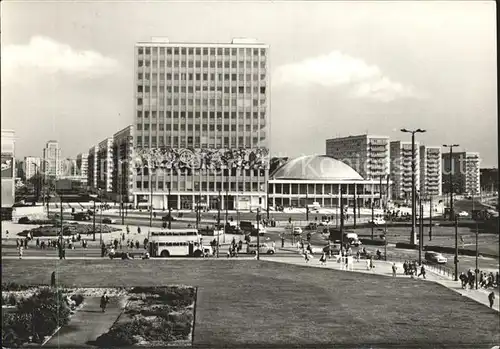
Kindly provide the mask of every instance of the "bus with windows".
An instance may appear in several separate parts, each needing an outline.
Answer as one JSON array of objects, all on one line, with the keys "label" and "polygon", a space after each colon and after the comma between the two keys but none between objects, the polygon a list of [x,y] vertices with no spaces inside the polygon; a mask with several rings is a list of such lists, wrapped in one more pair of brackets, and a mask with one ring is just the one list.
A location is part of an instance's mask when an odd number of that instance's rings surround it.
[{"label": "bus with windows", "polygon": [[171,229],[169,230],[160,230],[150,231],[149,246],[149,252],[151,257],[189,256],[194,257],[200,257],[210,255],[212,251],[209,246],[203,246],[203,239],[196,229]]}]

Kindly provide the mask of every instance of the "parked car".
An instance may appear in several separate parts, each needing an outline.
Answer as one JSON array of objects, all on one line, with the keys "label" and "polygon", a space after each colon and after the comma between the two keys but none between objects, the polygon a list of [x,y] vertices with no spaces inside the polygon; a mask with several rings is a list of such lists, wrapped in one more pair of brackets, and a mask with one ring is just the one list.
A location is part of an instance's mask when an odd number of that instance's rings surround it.
[{"label": "parked car", "polygon": [[[275,249],[271,246],[270,246],[266,243],[261,243],[260,245],[259,252],[262,254],[273,254],[275,253]],[[252,254],[256,254],[257,250],[257,243],[250,243],[249,245],[248,243],[247,253]]]},{"label": "parked car", "polygon": [[301,235],[302,233],[302,229],[299,227],[294,227],[293,230],[293,235],[298,236],[296,235]]},{"label": "parked car", "polygon": [[74,213],[73,216],[74,220],[81,221],[89,221],[91,218],[89,214],[85,212],[77,212],[79,213]]},{"label": "parked car", "polygon": [[103,218],[102,223],[107,224],[116,224],[116,220],[115,219],[107,218]]},{"label": "parked car", "polygon": [[427,262],[439,264],[446,264],[447,262],[447,258],[445,257],[440,253],[429,251],[425,253],[425,259]]}]

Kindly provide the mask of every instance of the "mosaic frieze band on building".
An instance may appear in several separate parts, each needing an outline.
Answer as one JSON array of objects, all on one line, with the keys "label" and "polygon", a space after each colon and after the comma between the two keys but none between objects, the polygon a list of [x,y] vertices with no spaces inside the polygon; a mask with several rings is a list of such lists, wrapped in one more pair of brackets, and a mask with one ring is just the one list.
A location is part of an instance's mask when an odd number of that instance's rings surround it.
[{"label": "mosaic frieze band on building", "polygon": [[155,148],[151,149],[143,149],[135,150],[134,158],[134,165],[136,169],[145,168],[157,168],[183,170],[196,170],[200,169],[207,170],[236,169],[265,169],[269,168],[269,151],[265,148],[256,148],[222,149],[200,148]]}]

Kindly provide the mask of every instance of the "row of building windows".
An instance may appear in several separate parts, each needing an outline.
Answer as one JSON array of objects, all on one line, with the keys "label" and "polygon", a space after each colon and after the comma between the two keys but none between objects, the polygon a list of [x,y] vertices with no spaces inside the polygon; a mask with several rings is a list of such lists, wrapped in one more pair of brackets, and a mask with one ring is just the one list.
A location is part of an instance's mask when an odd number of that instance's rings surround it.
[{"label": "row of building windows", "polygon": [[[181,147],[188,147],[192,146],[196,148],[202,147],[202,148],[210,146],[220,146],[224,145],[228,147],[248,147],[259,143],[259,137],[226,137],[218,136],[204,137],[204,138],[197,136],[180,137],[176,136],[171,137],[167,136],[165,137],[161,136],[151,136],[151,147],[154,148],[157,146],[163,146],[172,144],[174,146],[178,145]],[[143,136],[136,136],[136,146],[145,148],[149,147],[150,136],[145,135],[143,140]],[[235,143],[237,139],[239,143]]]},{"label": "row of building windows", "polygon": [[[233,124],[233,125],[224,124],[226,125],[203,124],[203,125],[198,124],[192,125],[194,124],[157,124],[150,124],[144,124],[139,123],[137,126],[137,131],[150,131],[148,130],[155,131],[186,131],[184,130],[191,131],[193,130],[198,131],[237,131],[237,125]],[[247,124],[248,125],[240,125],[239,130],[242,131],[257,131],[266,126],[255,124],[251,125]]]},{"label": "row of building windows", "polygon": [[[212,182],[178,182],[174,181],[169,183],[171,186],[170,191],[178,191],[176,190],[192,192],[207,191],[216,191],[221,190],[236,191],[259,191],[260,185],[258,182],[246,183],[238,182],[240,183]],[[136,181],[136,190],[146,190],[150,189],[148,181]],[[153,181],[153,190],[168,190],[168,184],[162,182],[158,182],[158,188]]]},{"label": "row of building windows", "polygon": [[[259,176],[264,177],[267,171],[263,169],[237,169],[233,168],[229,169],[226,168],[221,171],[220,175],[226,178],[224,181],[235,181],[239,178],[240,179],[247,177],[257,177]],[[161,181],[165,181],[165,175],[169,177],[172,175],[175,176],[183,176],[185,175],[190,176],[194,175],[195,176],[203,175],[204,176],[212,174],[211,170],[199,169],[192,170],[190,169],[185,169],[181,170],[164,168],[166,169],[157,170],[158,180]],[[149,176],[149,170],[146,166],[144,169],[138,168],[136,172],[138,176]],[[155,182],[157,177],[157,176],[152,177]],[[149,180],[149,177],[146,178]]]},{"label": "row of building windows", "polygon": [[157,55],[157,53],[162,54],[187,55],[194,55],[192,54],[208,56],[209,55],[213,56],[217,54],[218,55],[234,55],[238,54],[242,55],[246,53],[247,56],[251,55],[258,56],[258,55],[265,56],[266,54],[266,49],[264,48],[206,48],[196,47],[198,48],[188,47],[190,48],[182,47],[138,47],[136,52],[140,55],[144,54],[148,55],[152,53]]},{"label": "row of building windows", "polygon": [[[237,119],[237,117],[241,120],[246,117],[248,121],[253,116],[254,121],[255,120],[259,119],[259,112],[219,112],[187,112],[181,111],[172,113],[163,111],[158,112],[156,111],[137,111],[137,118],[149,118],[151,115],[151,118],[157,118],[157,116],[160,118],[173,117],[173,122],[175,123],[180,122],[178,118],[183,119],[190,119],[197,118],[197,119],[201,117],[205,119],[209,118],[215,121],[215,118],[220,119]],[[260,116],[261,122],[265,121],[265,112],[260,111]]]},{"label": "row of building windows", "polygon": [[[170,93],[191,93],[204,91],[207,92],[223,92],[228,94],[230,93],[249,94],[253,92],[255,94],[266,94],[266,86],[228,86],[216,85],[210,86],[206,85],[202,86],[198,85],[199,86],[188,85],[190,86],[182,85],[152,85],[154,86],[138,84],[137,89],[138,93],[148,94],[150,93],[154,96],[167,92]],[[149,96],[143,95],[144,99]],[[195,97],[200,98],[200,96],[198,95]],[[209,94],[207,97],[211,96]]]},{"label": "row of building windows", "polygon": [[216,61],[212,60],[208,61],[205,56],[205,60],[201,61],[197,60],[198,61],[173,60],[175,61],[167,60],[138,60],[138,68],[146,67],[159,68],[165,67],[170,68],[172,67],[177,68],[202,68],[217,68],[221,69],[224,68],[228,69],[231,68],[235,69],[240,68],[266,68],[266,60],[258,61],[249,61],[251,60],[243,61],[244,60],[236,61],[237,60],[229,61]]},{"label": "row of building windows", "polygon": [[[153,102],[159,102],[158,104],[161,106],[169,105],[180,106],[223,106],[238,105],[238,99],[202,99],[204,100],[196,99],[181,99],[175,98],[159,99],[156,101],[150,101],[149,99],[137,98],[137,106],[148,106],[157,105]],[[249,99],[244,101],[244,105],[249,106],[257,107],[260,105],[266,105],[266,99]]]},{"label": "row of building windows", "polygon": [[[217,92],[247,94],[251,94],[252,92],[255,94],[266,94],[266,86],[222,86],[220,83],[216,86],[206,86],[208,85],[200,86],[201,85],[195,86],[177,85],[155,85],[151,86],[147,85],[137,85],[137,93],[150,93],[154,97],[158,96],[162,97],[162,94],[166,91],[169,93],[189,93],[185,98],[194,97],[191,94],[195,92]],[[213,94],[203,95],[202,97],[210,98]],[[196,98],[201,98],[197,93]],[[149,96],[143,95],[143,99]],[[180,96],[176,98],[181,98],[184,96]]]},{"label": "row of building windows", "polygon": [[137,76],[139,80],[150,80],[152,75],[156,77],[160,80],[172,80],[172,82],[179,81],[207,81],[211,82],[232,81],[264,81],[266,78],[266,74],[261,72],[260,74],[256,73],[253,74],[249,73],[203,73],[171,73],[161,74],[155,73],[155,74],[139,72]]}]

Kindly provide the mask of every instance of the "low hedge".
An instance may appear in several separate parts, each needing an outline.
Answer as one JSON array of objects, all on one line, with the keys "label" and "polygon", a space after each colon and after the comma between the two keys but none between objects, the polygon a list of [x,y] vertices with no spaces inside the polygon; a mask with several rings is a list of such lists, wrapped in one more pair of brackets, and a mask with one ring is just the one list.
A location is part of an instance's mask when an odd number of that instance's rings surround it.
[{"label": "low hedge", "polygon": [[18,220],[18,224],[38,225],[50,225],[59,224],[60,226],[60,222],[59,220],[51,219],[36,219],[32,220],[27,217],[22,217]]},{"label": "low hedge", "polygon": [[[20,232],[18,235],[23,236],[27,236],[28,232],[31,232],[34,238],[39,237],[55,237],[60,235],[60,224],[56,224],[51,226],[42,226]],[[92,224],[84,224],[73,223],[69,224],[65,224],[63,230],[63,236],[68,236],[81,234],[82,235],[90,234],[93,232],[93,228]],[[108,233],[121,230],[120,229],[106,225],[102,225],[102,233]],[[100,227],[96,227],[96,232],[99,232]]]},{"label": "low hedge", "polygon": [[395,244],[396,248],[407,249],[418,249],[418,245],[416,244],[405,243],[403,242],[399,242]]},{"label": "low hedge", "polygon": [[378,239],[360,239],[363,245],[381,246],[383,246],[387,244],[386,240]]}]

